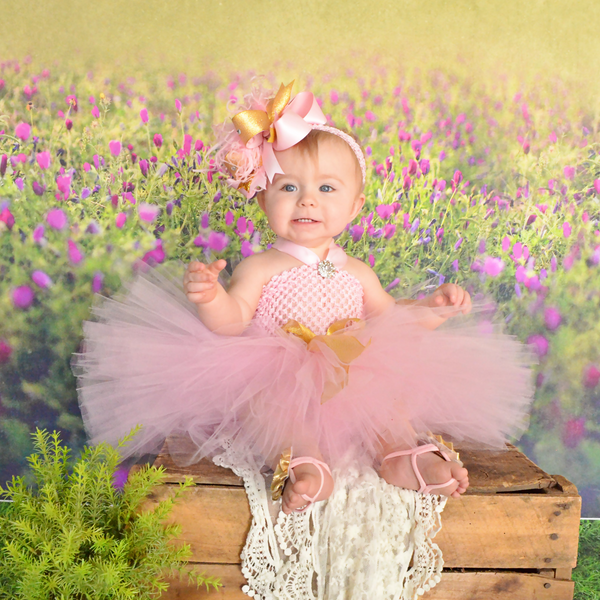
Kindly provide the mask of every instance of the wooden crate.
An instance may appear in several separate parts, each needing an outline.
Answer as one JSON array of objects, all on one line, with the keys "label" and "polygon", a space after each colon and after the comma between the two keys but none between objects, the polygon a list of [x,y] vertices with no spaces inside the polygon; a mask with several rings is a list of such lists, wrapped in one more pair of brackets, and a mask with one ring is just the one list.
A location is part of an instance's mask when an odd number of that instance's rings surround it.
[{"label": "wooden crate", "polygon": [[[449,499],[442,515],[442,529],[434,539],[443,551],[444,569],[441,582],[422,598],[434,600],[569,600],[573,598],[574,587],[570,572],[576,564],[581,500],[574,485],[560,475],[548,475],[511,445],[507,452],[479,451],[475,453],[461,451],[461,457],[469,471],[470,487],[460,499]],[[197,484],[176,504],[172,519],[182,525],[182,539],[191,545],[195,568],[219,577],[224,585],[220,592],[199,591],[174,581],[163,598],[192,600],[206,598],[237,600],[248,598],[240,589],[245,582],[240,570],[240,555],[251,520],[250,510],[241,480],[231,471],[217,467],[207,460],[186,468],[177,467],[165,452],[154,462],[167,468],[167,485],[160,488],[148,500],[149,506],[175,491],[175,484],[190,474]]]}]

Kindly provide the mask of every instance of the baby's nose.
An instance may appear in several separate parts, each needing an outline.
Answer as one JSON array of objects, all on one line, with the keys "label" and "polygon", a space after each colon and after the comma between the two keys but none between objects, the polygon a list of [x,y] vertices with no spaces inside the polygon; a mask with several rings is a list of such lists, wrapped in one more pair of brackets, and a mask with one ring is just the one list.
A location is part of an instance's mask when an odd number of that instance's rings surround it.
[{"label": "baby's nose", "polygon": [[316,205],[317,202],[315,194],[309,191],[304,191],[301,195],[299,199],[299,202],[301,205],[312,206]]}]

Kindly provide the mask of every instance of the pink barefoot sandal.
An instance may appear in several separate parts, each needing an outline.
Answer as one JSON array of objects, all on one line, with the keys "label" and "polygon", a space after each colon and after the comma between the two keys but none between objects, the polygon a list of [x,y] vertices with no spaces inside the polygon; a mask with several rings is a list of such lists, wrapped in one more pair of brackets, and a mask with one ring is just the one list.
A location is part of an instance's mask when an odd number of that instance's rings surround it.
[{"label": "pink barefoot sandal", "polygon": [[301,464],[313,464],[319,471],[321,478],[321,484],[316,494],[312,498],[302,493],[300,497],[308,503],[303,507],[295,509],[298,512],[304,512],[311,504],[315,502],[322,490],[325,482],[325,478],[324,469],[331,475],[330,467],[323,462],[311,457],[300,457],[292,460],[292,450],[291,448],[284,451],[274,474],[271,486],[272,498],[275,501],[279,500],[282,495],[285,482],[289,477],[292,483],[296,483],[296,478],[292,469]]},{"label": "pink barefoot sandal", "polygon": [[441,456],[444,460],[449,462],[454,461],[462,466],[462,462],[458,459],[458,455],[452,452],[456,458],[450,458],[447,453],[450,450],[437,444],[431,443],[406,450],[393,452],[385,456],[382,461],[382,465],[388,459],[400,456],[411,455],[411,464],[415,475],[420,483],[420,487],[417,491],[424,494],[432,493],[432,490],[442,488],[450,485],[454,483],[458,483],[456,479],[452,477],[447,482],[440,484],[426,484],[417,466],[417,456],[429,452],[434,452]]}]

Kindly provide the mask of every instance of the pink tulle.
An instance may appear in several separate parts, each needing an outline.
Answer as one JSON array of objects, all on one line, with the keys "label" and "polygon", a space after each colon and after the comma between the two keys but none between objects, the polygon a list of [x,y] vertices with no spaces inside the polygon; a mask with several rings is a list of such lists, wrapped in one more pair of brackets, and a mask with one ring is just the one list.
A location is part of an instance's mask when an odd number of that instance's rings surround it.
[{"label": "pink tulle", "polygon": [[85,350],[74,358],[74,369],[79,378],[80,405],[91,443],[117,441],[139,422],[144,426],[124,452],[124,456],[158,451],[165,437],[174,433],[187,433],[193,444],[169,449],[178,462],[186,465],[218,451],[226,439],[271,466],[284,448],[293,446],[297,455],[319,451],[331,466],[352,452],[370,463],[380,458],[383,445],[414,445],[414,432],[434,431],[461,443],[497,447],[520,435],[527,425],[527,412],[534,392],[529,368],[535,361],[533,354],[513,337],[501,333],[498,325],[476,321],[484,309],[475,306],[471,316],[452,319],[433,332],[417,324],[422,310],[395,305],[383,315],[369,319],[355,334],[368,348],[350,364],[347,386],[322,405],[323,385],[335,378],[339,363],[335,354],[322,343],[319,352],[308,351],[305,343],[291,334],[270,334],[255,320],[241,336],[223,336],[206,329],[181,290],[179,280],[152,271],[137,278],[120,298],[101,302],[94,311],[98,321],[85,323]]}]

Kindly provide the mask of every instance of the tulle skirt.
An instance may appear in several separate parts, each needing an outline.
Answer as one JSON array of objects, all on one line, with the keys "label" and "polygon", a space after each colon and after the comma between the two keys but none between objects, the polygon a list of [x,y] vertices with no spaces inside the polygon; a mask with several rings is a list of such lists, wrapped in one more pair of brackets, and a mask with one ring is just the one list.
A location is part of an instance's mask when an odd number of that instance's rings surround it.
[{"label": "tulle skirt", "polygon": [[[271,467],[285,448],[293,447],[295,455],[320,453],[332,466],[350,454],[372,464],[386,449],[415,445],[415,433],[431,431],[463,445],[499,448],[525,431],[533,391],[531,367],[537,361],[531,351],[490,319],[483,306],[475,306],[469,315],[452,317],[435,331],[424,328],[419,322],[425,315],[424,309],[395,305],[384,313],[335,335],[352,337],[363,350],[349,362],[321,337],[308,344],[292,333],[269,334],[254,320],[240,336],[229,336],[209,331],[198,318],[195,307],[185,297],[178,278],[152,271],[137,277],[120,296],[113,299],[102,298],[93,309],[95,320],[84,323],[84,345],[73,361],[83,418],[91,444],[103,441],[115,444],[137,424],[143,427],[122,451],[123,457],[157,452],[167,436],[186,433],[187,443],[168,449],[178,463],[189,464],[219,451],[226,444],[233,445]],[[434,309],[441,314],[449,309]]]}]

